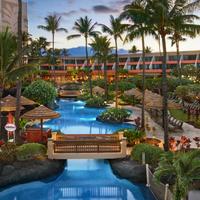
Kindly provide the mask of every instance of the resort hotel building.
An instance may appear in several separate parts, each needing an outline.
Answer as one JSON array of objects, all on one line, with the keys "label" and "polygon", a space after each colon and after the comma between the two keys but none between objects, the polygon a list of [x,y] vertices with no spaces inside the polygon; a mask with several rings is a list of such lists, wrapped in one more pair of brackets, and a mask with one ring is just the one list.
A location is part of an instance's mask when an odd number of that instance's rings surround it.
[{"label": "resort hotel building", "polygon": [[[10,31],[16,34],[17,32],[18,11],[18,1],[16,0],[0,0],[0,31],[1,31],[7,27],[9,27]],[[24,32],[28,32],[28,23],[27,8],[27,4],[28,3],[24,2],[22,4],[22,31]]]},{"label": "resort hotel building", "polygon": [[[47,80],[51,80],[52,79],[58,83],[64,83],[68,81],[72,81],[75,79],[82,80],[85,78],[81,74],[81,69],[85,68],[87,63],[85,57],[78,57],[69,56],[65,57],[58,57],[56,67],[49,64],[43,64],[40,68],[43,72],[43,78]],[[130,76],[142,74],[142,53],[135,53],[133,54],[123,54],[119,55],[119,69],[123,72],[119,75],[123,76],[124,72],[125,74]],[[145,57],[146,74],[159,76],[162,72],[162,53],[147,53]],[[185,65],[193,65],[200,68],[200,56],[199,58],[200,51],[185,51],[180,53],[180,59],[179,63],[182,67]],[[92,70],[92,75],[93,79],[103,77],[104,65],[93,58],[91,56],[89,59],[89,65]],[[177,59],[176,52],[168,52],[167,59],[167,73],[170,73],[177,65]],[[115,63],[114,59],[107,62],[107,72],[109,80],[113,79],[115,75]],[[77,71],[77,73],[74,72]]]}]

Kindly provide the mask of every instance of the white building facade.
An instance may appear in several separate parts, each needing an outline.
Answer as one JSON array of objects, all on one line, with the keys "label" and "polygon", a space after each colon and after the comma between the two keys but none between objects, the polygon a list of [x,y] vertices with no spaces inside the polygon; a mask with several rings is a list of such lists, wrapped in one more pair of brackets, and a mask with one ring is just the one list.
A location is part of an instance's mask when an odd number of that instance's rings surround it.
[{"label": "white building facade", "polygon": [[[18,0],[0,0],[0,31],[4,30],[7,27],[9,27],[10,31],[14,33],[15,34],[17,33],[17,29],[18,23],[17,25],[18,17]],[[22,31],[24,32],[28,32],[28,24],[27,7],[27,2],[23,2],[22,7]]]}]

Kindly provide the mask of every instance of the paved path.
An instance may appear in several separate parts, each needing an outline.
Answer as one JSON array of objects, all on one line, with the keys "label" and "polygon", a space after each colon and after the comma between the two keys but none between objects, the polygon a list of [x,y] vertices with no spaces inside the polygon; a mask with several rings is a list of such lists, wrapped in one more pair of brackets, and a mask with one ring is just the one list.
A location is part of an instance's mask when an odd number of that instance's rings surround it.
[{"label": "paved path", "polygon": [[[193,140],[193,138],[199,136],[200,138],[200,129],[198,129],[187,123],[183,123],[182,130],[175,131],[171,131],[170,134],[170,136],[172,136],[178,139],[183,135],[188,137],[190,138],[192,142],[191,146],[194,147],[196,147],[195,143]],[[145,112],[146,125],[147,123],[151,129],[151,130],[147,130],[146,128],[146,133],[148,137],[150,137],[154,136],[162,140],[163,140],[163,134],[164,136],[163,128],[158,124],[151,118],[149,113],[147,112]],[[137,117],[141,117],[141,108],[133,106],[124,106],[122,107],[133,111],[132,115],[130,117],[131,120],[133,120],[137,118]],[[155,131],[152,131],[152,126],[153,127],[155,128]]]}]

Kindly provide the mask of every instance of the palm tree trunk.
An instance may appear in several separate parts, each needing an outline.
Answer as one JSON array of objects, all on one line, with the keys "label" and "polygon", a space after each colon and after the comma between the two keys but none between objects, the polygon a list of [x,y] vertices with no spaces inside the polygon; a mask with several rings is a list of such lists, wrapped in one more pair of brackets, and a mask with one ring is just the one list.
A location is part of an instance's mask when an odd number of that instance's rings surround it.
[{"label": "palm tree trunk", "polygon": [[177,60],[177,65],[178,75],[180,84],[181,86],[182,80],[182,76],[181,67],[180,56],[179,45],[179,41],[176,41],[176,46]]},{"label": "palm tree trunk", "polygon": [[[1,105],[3,94],[3,88],[5,87],[1,86],[0,89],[0,131],[2,134],[2,118]],[[0,140],[2,136],[2,135],[1,133],[0,136]]]},{"label": "palm tree trunk", "polygon": [[88,39],[89,38],[85,37],[85,45],[86,59],[87,66],[88,72],[89,86],[90,91],[90,95],[91,99],[93,95],[92,92],[92,74],[91,70],[89,66],[88,51],[88,47],[87,49],[88,43]]},{"label": "palm tree trunk", "polygon": [[167,58],[166,41],[165,34],[164,34],[162,35],[161,36],[162,40],[163,52],[163,56],[162,73],[162,86],[163,104],[163,120],[164,138],[164,150],[167,151],[169,150],[168,137],[169,137],[168,134],[168,102],[167,98],[168,96],[167,77],[166,71],[167,67]]},{"label": "palm tree trunk", "polygon": [[115,108],[118,108],[118,69],[119,65],[118,56],[118,49],[117,38],[115,38],[115,65],[116,63],[115,68],[115,96],[116,94],[115,99],[116,99],[115,102],[116,100]]},{"label": "palm tree trunk", "polygon": [[[15,116],[16,132],[16,137],[15,137],[17,142],[20,137],[20,133],[19,120],[20,116],[21,100],[21,90],[22,84],[21,80],[18,79],[17,84],[16,101],[16,109]],[[20,55],[21,55],[22,47],[22,0],[18,0],[18,40],[17,45],[18,55]],[[20,67],[21,63],[22,65],[22,60],[21,56],[19,58],[18,66]]]},{"label": "palm tree trunk", "polygon": [[142,59],[143,63],[142,68],[143,66],[142,75],[142,106],[141,121],[141,129],[144,130],[145,130],[145,107],[144,103],[145,99],[145,47],[144,34],[142,34]]},{"label": "palm tree trunk", "polygon": [[104,74],[105,88],[105,96],[107,101],[108,99],[108,84],[107,81],[108,83],[107,78],[107,64],[108,63],[104,62]]},{"label": "palm tree trunk", "polygon": [[53,69],[53,78],[55,83],[56,83],[56,79],[55,66],[55,33],[53,30],[52,35],[52,49],[53,53],[52,51],[53,55],[52,59]]}]

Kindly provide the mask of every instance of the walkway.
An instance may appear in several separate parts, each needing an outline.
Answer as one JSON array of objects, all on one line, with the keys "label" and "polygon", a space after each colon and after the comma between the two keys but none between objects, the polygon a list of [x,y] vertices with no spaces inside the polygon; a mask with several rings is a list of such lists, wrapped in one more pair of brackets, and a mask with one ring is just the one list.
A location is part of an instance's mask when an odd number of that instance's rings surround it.
[{"label": "walkway", "polygon": [[[183,123],[182,130],[172,131],[170,132],[170,136],[172,136],[178,139],[180,139],[180,137],[184,135],[185,136],[191,139],[192,143],[191,142],[191,147],[196,147],[195,143],[193,140],[193,138],[199,136],[200,132],[200,129],[198,129],[187,123]],[[153,126],[155,129],[155,131],[149,130],[146,129],[147,138],[148,137],[152,137],[154,136],[158,138],[159,139],[163,140],[163,138],[164,132],[162,127],[153,120],[148,112],[145,112],[145,114],[146,124],[150,124],[148,125],[152,128]],[[141,117],[141,108],[133,106],[123,106],[123,107],[133,111],[133,112],[130,118],[132,120],[136,119],[137,117]]]},{"label": "walkway", "polygon": [[48,158],[51,159],[113,159],[126,157],[126,140],[127,139],[123,138],[123,134],[115,135],[110,135],[88,134],[77,134],[79,135],[68,134],[62,135],[58,134],[54,134],[50,140],[48,140]]}]

